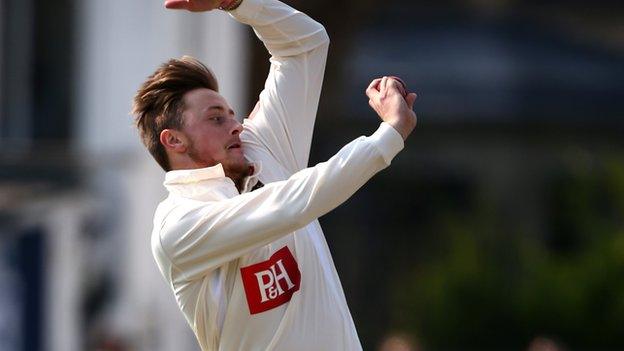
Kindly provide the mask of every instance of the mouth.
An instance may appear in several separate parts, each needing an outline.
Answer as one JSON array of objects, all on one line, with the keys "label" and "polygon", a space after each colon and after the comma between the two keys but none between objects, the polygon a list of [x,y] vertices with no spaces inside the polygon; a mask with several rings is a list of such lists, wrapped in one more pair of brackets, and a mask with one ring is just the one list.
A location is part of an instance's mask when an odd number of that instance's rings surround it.
[{"label": "mouth", "polygon": [[242,148],[240,143],[234,143],[227,147],[227,150],[238,149]]}]

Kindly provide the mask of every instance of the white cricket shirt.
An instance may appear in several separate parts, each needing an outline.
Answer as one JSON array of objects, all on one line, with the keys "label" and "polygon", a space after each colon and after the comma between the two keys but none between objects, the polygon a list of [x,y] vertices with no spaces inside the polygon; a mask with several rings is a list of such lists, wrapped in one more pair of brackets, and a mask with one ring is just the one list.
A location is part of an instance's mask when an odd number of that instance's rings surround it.
[{"label": "white cricket shirt", "polygon": [[[272,56],[270,72],[259,100],[259,107],[253,119],[246,119],[241,137],[246,158],[258,165],[253,176],[247,177],[243,193],[239,194],[232,180],[226,177],[220,164],[210,168],[170,171],[164,183],[170,194],[157,208],[151,240],[152,250],[159,269],[172,289],[178,304],[203,350],[284,350],[289,351],[362,350],[329,249],[317,219],[346,200],[372,176],[389,165],[394,156],[404,147],[400,133],[384,122],[372,136],[358,138],[347,145],[328,161],[306,169],[323,76],[329,39],[323,26],[303,14],[276,0],[246,0],[232,14],[238,21],[251,25]],[[249,192],[259,180],[266,186]]]}]

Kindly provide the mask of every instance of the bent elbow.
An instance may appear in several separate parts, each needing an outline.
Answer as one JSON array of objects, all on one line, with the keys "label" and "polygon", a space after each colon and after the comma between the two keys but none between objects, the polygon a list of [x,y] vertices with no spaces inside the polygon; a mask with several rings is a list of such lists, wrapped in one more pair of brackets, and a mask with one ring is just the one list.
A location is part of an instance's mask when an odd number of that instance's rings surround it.
[{"label": "bent elbow", "polygon": [[323,25],[319,23],[320,27],[320,31],[322,39],[323,44],[328,45],[329,45],[330,41],[330,38],[328,33],[326,29]]}]

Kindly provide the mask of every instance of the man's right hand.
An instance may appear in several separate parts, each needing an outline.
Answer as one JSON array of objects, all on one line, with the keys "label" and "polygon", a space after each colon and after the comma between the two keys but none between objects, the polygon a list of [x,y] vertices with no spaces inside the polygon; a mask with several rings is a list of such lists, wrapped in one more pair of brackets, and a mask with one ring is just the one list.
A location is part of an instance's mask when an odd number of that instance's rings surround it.
[{"label": "man's right hand", "polygon": [[366,94],[369,98],[369,104],[375,111],[383,121],[389,124],[400,133],[405,141],[415,127],[417,122],[416,115],[413,110],[413,105],[417,96],[415,93],[408,93],[402,94],[404,86],[397,80],[390,77],[384,77],[373,80],[367,89]]},{"label": "man's right hand", "polygon": [[229,0],[166,0],[164,5],[168,9],[175,9],[186,10],[192,12],[199,12],[210,11],[219,8],[224,3],[229,3]]}]

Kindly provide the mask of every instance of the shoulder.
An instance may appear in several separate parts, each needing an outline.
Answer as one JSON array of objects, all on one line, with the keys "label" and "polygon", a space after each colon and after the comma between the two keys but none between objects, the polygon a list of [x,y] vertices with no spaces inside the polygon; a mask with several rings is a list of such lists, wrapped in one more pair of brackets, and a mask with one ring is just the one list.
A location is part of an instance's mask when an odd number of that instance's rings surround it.
[{"label": "shoulder", "polygon": [[159,204],[154,215],[154,227],[153,236],[157,236],[163,244],[181,236],[193,226],[200,218],[206,216],[212,207],[212,202],[206,202],[180,197],[175,197],[171,196]]},{"label": "shoulder", "polygon": [[190,218],[194,218],[198,215],[204,214],[212,209],[215,203],[212,201],[203,201],[180,197],[169,196],[167,199],[160,203],[156,210],[154,217],[154,226],[162,229],[161,230],[186,220]]}]

